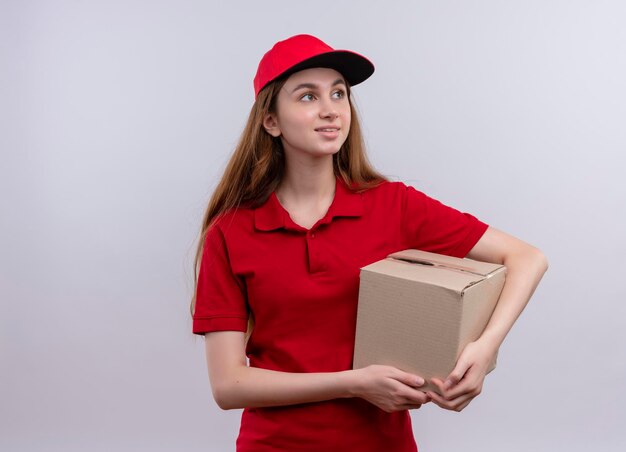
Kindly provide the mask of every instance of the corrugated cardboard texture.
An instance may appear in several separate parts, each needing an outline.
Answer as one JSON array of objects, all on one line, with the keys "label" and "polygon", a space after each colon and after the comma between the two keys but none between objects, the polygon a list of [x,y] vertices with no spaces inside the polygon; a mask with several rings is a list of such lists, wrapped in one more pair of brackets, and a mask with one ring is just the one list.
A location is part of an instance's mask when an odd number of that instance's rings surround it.
[{"label": "corrugated cardboard texture", "polygon": [[[500,265],[450,257],[416,250],[405,250],[361,269],[354,361],[354,369],[373,364],[391,365],[429,379],[435,376],[443,379],[449,374],[466,344],[478,338],[484,329],[492,313],[504,283],[505,268]],[[427,384],[428,389],[436,389]]]},{"label": "corrugated cardboard texture", "polygon": [[[487,324],[496,305],[505,280],[505,271],[503,266],[501,271],[496,271],[480,282],[480,285],[469,286],[464,292],[462,303],[463,307],[463,321],[461,322],[460,339],[460,346],[459,355],[465,345],[479,337]],[[494,369],[496,364],[494,360],[489,370],[490,371]]]}]

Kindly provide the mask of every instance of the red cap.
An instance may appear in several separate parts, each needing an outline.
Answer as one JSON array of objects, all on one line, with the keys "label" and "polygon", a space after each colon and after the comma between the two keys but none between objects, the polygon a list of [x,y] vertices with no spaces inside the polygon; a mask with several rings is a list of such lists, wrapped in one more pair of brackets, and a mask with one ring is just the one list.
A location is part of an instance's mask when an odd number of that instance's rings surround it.
[{"label": "red cap", "polygon": [[311,35],[299,34],[278,42],[264,55],[259,64],[254,80],[255,100],[260,91],[269,83],[281,75],[288,75],[304,69],[319,67],[325,67],[335,69],[343,75],[348,83],[352,86],[362,82],[371,76],[374,71],[374,65],[367,58],[354,52],[346,50],[336,50],[329,46],[319,39]]}]

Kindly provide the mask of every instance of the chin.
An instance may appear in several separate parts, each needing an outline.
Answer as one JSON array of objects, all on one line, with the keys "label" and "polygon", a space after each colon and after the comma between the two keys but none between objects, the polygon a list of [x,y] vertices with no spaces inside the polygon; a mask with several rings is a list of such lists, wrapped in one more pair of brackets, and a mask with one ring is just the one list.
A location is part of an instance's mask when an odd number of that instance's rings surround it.
[{"label": "chin", "polygon": [[314,155],[320,157],[326,156],[329,155],[331,156],[336,154],[340,151],[340,147],[339,149],[325,151],[315,152]]}]

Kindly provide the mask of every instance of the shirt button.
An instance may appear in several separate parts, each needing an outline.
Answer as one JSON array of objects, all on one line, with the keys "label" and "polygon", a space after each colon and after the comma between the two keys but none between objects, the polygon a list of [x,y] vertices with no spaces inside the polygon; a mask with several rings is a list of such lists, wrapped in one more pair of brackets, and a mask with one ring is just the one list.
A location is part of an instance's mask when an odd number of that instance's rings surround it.
[{"label": "shirt button", "polygon": [[311,233],[311,238],[315,238],[315,234],[313,233]]}]

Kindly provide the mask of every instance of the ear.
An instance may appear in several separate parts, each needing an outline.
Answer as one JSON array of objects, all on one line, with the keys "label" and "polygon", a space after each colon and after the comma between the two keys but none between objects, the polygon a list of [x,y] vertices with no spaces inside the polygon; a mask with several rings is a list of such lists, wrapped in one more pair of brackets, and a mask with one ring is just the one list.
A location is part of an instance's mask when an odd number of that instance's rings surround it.
[{"label": "ear", "polygon": [[276,117],[273,113],[267,113],[263,120],[263,126],[270,135],[274,137],[280,137],[281,133]]}]

